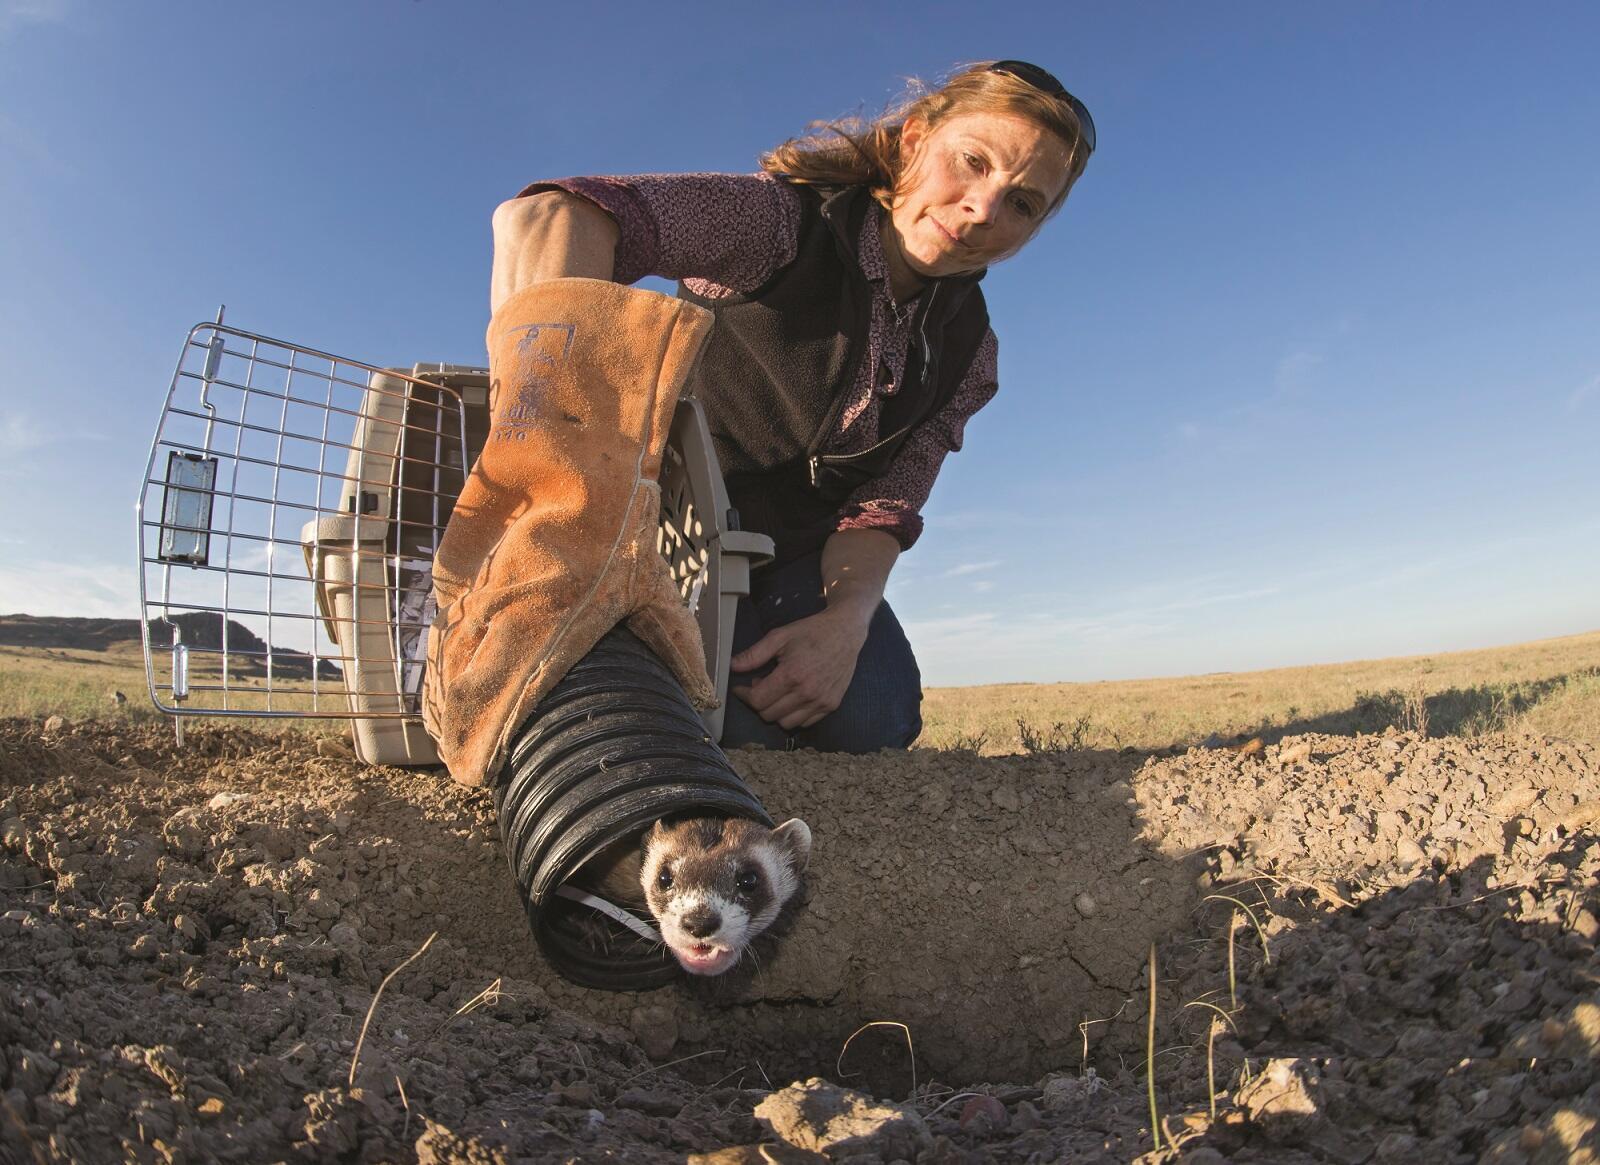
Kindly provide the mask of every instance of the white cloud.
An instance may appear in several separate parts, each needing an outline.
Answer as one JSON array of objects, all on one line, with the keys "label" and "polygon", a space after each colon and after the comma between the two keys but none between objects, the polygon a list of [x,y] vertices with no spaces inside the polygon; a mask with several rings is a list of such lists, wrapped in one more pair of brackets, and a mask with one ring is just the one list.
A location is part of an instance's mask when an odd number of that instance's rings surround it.
[{"label": "white cloud", "polygon": [[1325,363],[1326,357],[1322,352],[1307,348],[1300,348],[1287,353],[1279,360],[1274,377],[1274,388],[1276,396],[1298,396],[1306,391],[1316,370]]},{"label": "white cloud", "polygon": [[132,567],[119,564],[83,564],[46,561],[19,563],[14,555],[8,555],[6,562],[0,562],[0,614],[22,613],[45,616],[73,616],[107,618],[137,618],[139,614],[137,574]]},{"label": "white cloud", "polygon": [[49,443],[51,438],[33,418],[21,413],[8,413],[0,417],[0,455],[12,457],[31,452]]},{"label": "white cloud", "polygon": [[975,593],[986,593],[993,590],[997,584],[992,580],[977,580],[971,586],[971,590]]},{"label": "white cloud", "polygon": [[6,38],[29,26],[56,24],[64,22],[70,13],[72,6],[71,0],[0,0],[0,38]]},{"label": "white cloud", "polygon": [[989,561],[972,562],[959,564],[945,571],[943,577],[958,577],[990,570],[1002,565],[1002,560],[987,560]]}]

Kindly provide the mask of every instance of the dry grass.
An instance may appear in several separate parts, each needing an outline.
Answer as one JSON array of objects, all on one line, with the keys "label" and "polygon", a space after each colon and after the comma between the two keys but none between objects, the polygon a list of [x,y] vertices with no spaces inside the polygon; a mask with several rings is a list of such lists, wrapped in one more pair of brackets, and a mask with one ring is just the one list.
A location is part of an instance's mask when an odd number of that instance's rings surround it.
[{"label": "dry grass", "polygon": [[1344,734],[1380,731],[1390,726],[1440,736],[1522,731],[1600,744],[1600,632],[1494,649],[1244,673],[1101,683],[1015,684],[926,690],[921,747],[970,749],[988,755],[1081,748],[1133,748],[1147,752],[1196,744],[1214,735],[1224,740],[1259,734],[1269,743],[1302,731]]},{"label": "dry grass", "polygon": [[[1148,680],[1069,684],[1015,684],[927,690],[924,705],[925,729],[918,747],[969,750],[988,755],[1121,747],[1152,751],[1194,745],[1214,736],[1224,740],[1260,734],[1267,743],[1300,732],[1350,733],[1395,727],[1440,736],[1520,731],[1600,744],[1600,632],[1495,649],[1266,671]],[[72,719],[151,719],[159,716],[150,705],[139,647],[133,643],[102,651],[0,647],[0,716],[34,717],[60,714]],[[343,731],[340,720],[253,721],[262,729]],[[126,694],[125,705],[112,700],[116,691]]]},{"label": "dry grass", "polygon": [[[70,720],[110,720],[152,722],[167,719],[152,705],[138,643],[119,644],[108,651],[0,646],[0,717],[41,717],[58,714]],[[285,720],[251,720],[251,726],[263,731],[310,731],[318,734],[343,731],[343,721],[328,719]],[[217,669],[201,665],[194,669],[195,682],[214,680]],[[279,698],[275,707],[311,706],[308,698]],[[324,681],[325,693],[337,693],[337,681]],[[235,679],[242,692],[253,686],[250,680]],[[126,701],[117,702],[115,693],[121,693]]]}]

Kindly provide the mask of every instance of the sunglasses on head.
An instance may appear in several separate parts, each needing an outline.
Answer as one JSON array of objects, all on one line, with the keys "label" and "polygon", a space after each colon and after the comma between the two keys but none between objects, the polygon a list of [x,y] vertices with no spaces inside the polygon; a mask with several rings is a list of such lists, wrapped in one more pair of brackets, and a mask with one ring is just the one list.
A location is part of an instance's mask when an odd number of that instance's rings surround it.
[{"label": "sunglasses on head", "polygon": [[1084,104],[1066,90],[1056,77],[1041,67],[1019,60],[1001,60],[990,65],[987,71],[1012,76],[1048,95],[1065,101],[1072,110],[1078,122],[1081,139],[1091,155],[1095,148],[1096,138],[1094,122]]}]

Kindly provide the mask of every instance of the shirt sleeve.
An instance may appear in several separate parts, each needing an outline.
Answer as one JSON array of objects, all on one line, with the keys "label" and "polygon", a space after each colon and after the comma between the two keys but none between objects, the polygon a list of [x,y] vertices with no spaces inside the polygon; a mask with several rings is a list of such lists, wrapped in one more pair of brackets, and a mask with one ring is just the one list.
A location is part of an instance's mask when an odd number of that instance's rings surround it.
[{"label": "shirt sleeve", "polygon": [[879,529],[895,537],[904,552],[920,538],[924,523],[921,513],[946,455],[961,450],[966,422],[998,392],[998,340],[991,328],[985,335],[957,391],[940,412],[916,428],[900,448],[883,474],[865,483],[851,494],[840,511],[835,529]]},{"label": "shirt sleeve", "polygon": [[795,258],[800,218],[799,195],[788,185],[767,174],[693,174],[575,177],[533,183],[521,190],[519,197],[557,188],[587,199],[611,215],[620,228],[614,279],[628,285],[647,275],[690,281],[693,290],[703,294],[753,291]]}]

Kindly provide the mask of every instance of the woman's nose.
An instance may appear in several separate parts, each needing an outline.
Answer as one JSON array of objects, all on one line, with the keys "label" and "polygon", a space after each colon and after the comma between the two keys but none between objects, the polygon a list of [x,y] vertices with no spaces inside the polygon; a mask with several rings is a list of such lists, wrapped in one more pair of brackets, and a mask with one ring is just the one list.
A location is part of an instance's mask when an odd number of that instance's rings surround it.
[{"label": "woman's nose", "polygon": [[1002,195],[1001,191],[981,186],[969,188],[963,201],[964,207],[971,221],[978,225],[986,225],[993,222],[998,213]]}]

